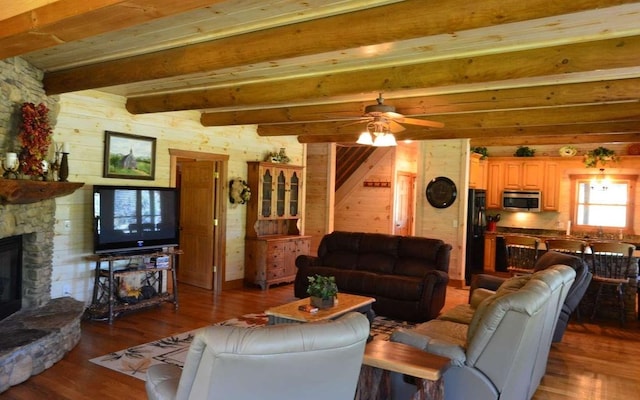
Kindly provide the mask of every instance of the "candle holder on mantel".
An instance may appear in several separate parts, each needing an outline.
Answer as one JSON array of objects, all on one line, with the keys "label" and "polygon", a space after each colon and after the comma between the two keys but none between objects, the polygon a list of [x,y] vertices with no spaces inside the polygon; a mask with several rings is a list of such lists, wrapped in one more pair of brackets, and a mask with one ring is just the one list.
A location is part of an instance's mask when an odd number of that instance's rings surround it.
[{"label": "candle holder on mantel", "polygon": [[68,154],[70,154],[66,152],[62,152],[62,156],[60,164],[58,174],[60,183],[61,182],[67,182],[67,179],[69,174],[68,159]]},{"label": "candle holder on mantel", "polygon": [[6,153],[5,157],[2,161],[2,167],[5,172],[3,175],[4,178],[9,179],[13,176],[13,179],[17,179],[17,173],[19,166],[19,161],[16,153]]}]

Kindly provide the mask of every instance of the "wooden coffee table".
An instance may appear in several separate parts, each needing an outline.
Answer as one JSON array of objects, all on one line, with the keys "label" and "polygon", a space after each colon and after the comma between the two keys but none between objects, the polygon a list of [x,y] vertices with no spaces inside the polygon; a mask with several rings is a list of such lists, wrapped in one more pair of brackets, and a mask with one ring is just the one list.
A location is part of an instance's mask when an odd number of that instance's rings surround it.
[{"label": "wooden coffee table", "polygon": [[310,304],[310,298],[302,299],[266,310],[265,313],[268,317],[268,325],[287,323],[302,323],[333,319],[343,315],[351,311],[356,311],[366,314],[371,323],[373,318],[373,312],[370,305],[376,300],[374,298],[344,293],[339,293],[337,297],[337,304],[330,308],[325,309],[321,309],[314,313],[301,311],[297,308],[302,305]]}]

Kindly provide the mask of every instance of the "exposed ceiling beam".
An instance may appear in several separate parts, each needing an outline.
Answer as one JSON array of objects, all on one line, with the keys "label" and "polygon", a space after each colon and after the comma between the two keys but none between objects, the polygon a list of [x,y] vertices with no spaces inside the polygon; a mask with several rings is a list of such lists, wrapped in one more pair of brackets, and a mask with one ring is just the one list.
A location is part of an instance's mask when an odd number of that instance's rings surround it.
[{"label": "exposed ceiling beam", "polygon": [[[482,146],[483,140],[497,140],[501,139],[516,140],[526,138],[531,141],[538,136],[546,137],[551,136],[572,138],[583,135],[618,134],[632,134],[632,141],[640,141],[640,123],[636,121],[592,123],[552,126],[486,128],[472,129],[442,129],[426,130],[421,128],[408,126],[405,131],[395,134],[397,140],[431,140],[464,138],[475,139],[477,144]],[[298,141],[302,143],[325,143],[329,142],[346,143],[356,143],[359,133],[351,131],[344,131],[346,127],[333,129],[328,127],[323,135],[317,131],[310,135],[304,129],[298,130]],[[267,131],[277,126],[258,126],[258,134],[268,137]],[[285,124],[278,127],[285,127]]]},{"label": "exposed ceiling beam", "polygon": [[470,145],[474,147],[479,146],[512,146],[551,145],[557,144],[558,145],[591,143],[632,143],[640,141],[640,132],[628,133],[614,134],[616,133],[603,134],[556,135],[525,137],[480,138],[471,140]]},{"label": "exposed ceiling beam", "polygon": [[[490,110],[502,110],[535,107],[549,107],[563,105],[589,104],[635,100],[640,99],[640,78],[604,81],[494,90],[392,99],[386,99],[385,104],[394,106],[398,112],[407,116],[427,116],[445,113],[454,113]],[[221,112],[204,112],[201,117],[201,123],[205,126],[215,126],[289,123],[294,122],[315,122],[344,119],[358,119],[363,115],[365,106],[376,103],[373,99],[369,102],[352,102],[304,106]]]},{"label": "exposed ceiling beam", "polygon": [[11,57],[35,51],[113,31],[198,8],[209,6],[223,0],[81,0],[57,0],[28,11],[4,18],[0,10],[0,59]]},{"label": "exposed ceiling beam", "polygon": [[[302,101],[324,98],[330,96],[350,95],[374,91],[394,91],[419,88],[432,88],[449,85],[478,84],[494,83],[486,86],[508,85],[507,81],[512,80],[512,85],[517,85],[517,79],[524,78],[546,77],[547,84],[572,74],[586,73],[596,70],[609,70],[629,68],[637,68],[636,76],[640,75],[635,54],[640,54],[640,37],[628,37],[497,54],[431,62],[370,70],[352,71],[321,76],[288,79],[270,82],[264,82],[228,87],[130,98],[127,102],[127,109],[134,114],[225,107],[258,106],[264,104],[285,104],[293,97]],[[615,79],[616,71],[610,71],[611,79]]]},{"label": "exposed ceiling beam", "polygon": [[[530,0],[526,2],[514,0],[485,0],[481,2],[471,2],[464,0],[452,0],[444,2],[428,2],[421,0],[409,0],[393,4],[275,28],[138,56],[50,73],[45,76],[45,87],[48,94],[55,94],[204,72],[252,63],[269,62],[311,54],[369,46],[431,35],[450,34],[452,25],[459,31],[564,14],[634,2],[630,0],[601,1],[587,0],[564,2],[545,0]],[[392,15],[393,23],[384,25],[384,29],[380,29],[380,22],[387,20]],[[341,32],[335,36],[327,32]],[[466,17],[460,18],[461,12]]]},{"label": "exposed ceiling beam", "polygon": [[[422,127],[403,123],[405,130],[397,134],[398,137],[419,135],[436,136],[441,136],[445,131],[447,135],[457,132],[463,135],[478,129],[486,130],[491,129],[509,128],[526,129],[548,126],[556,127],[563,126],[563,130],[568,126],[576,124],[605,123],[629,121],[636,124],[637,129],[640,129],[640,101],[631,103],[622,103],[573,106],[550,108],[518,109],[512,110],[471,112],[435,116],[434,120],[444,123],[444,128],[436,129],[426,129]],[[365,129],[365,122],[359,123],[334,121],[330,122],[318,122],[274,125],[260,125],[257,132],[261,136],[318,135],[335,134],[356,136]]]}]

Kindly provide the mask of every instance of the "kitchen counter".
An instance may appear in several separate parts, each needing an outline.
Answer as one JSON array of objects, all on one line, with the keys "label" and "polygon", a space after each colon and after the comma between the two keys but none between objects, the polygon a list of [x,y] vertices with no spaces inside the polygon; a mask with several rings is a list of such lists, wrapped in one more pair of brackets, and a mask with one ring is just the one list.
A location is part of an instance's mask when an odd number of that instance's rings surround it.
[{"label": "kitchen counter", "polygon": [[[486,235],[491,234],[499,236],[503,236],[509,234],[517,234],[539,237],[542,241],[540,249],[545,251],[544,241],[545,239],[558,238],[564,238],[588,241],[607,240],[620,240],[612,234],[604,234],[600,238],[592,232],[588,233],[580,232],[574,232],[574,234],[567,236],[565,231],[522,228],[518,228],[498,227],[497,231],[493,232],[485,232]],[[636,235],[625,235],[621,241],[635,245],[636,249],[633,256],[640,257],[640,236]]]}]

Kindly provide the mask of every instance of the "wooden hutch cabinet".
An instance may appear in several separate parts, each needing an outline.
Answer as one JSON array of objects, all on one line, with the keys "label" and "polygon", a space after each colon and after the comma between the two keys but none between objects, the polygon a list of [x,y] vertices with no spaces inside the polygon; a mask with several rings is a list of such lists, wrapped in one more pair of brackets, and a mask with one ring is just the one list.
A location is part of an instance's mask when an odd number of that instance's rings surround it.
[{"label": "wooden hutch cabinet", "polygon": [[310,253],[310,237],[300,235],[300,224],[303,213],[301,198],[303,183],[303,167],[293,165],[264,162],[248,162],[248,184],[254,194],[247,207],[245,251],[245,281],[250,284],[259,284],[264,291],[272,284],[294,281],[296,273],[295,260],[298,255]]}]

